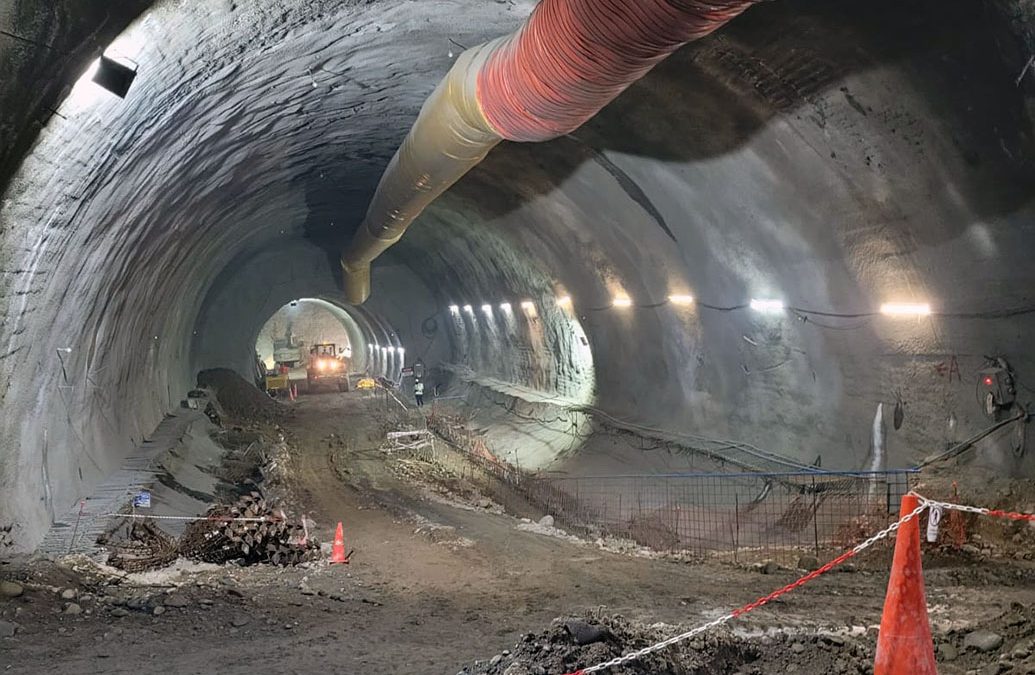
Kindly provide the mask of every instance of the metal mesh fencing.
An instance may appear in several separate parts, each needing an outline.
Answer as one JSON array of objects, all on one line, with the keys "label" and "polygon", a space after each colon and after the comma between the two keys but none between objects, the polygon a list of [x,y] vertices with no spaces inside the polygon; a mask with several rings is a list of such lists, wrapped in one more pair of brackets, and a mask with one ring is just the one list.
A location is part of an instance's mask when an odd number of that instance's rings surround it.
[{"label": "metal mesh fencing", "polygon": [[434,460],[478,487],[514,515],[536,517],[549,513],[561,528],[591,536],[624,538],[658,551],[684,552],[747,561],[768,559],[794,561],[804,552],[816,554],[849,548],[897,519],[901,497],[909,491],[913,471],[849,472],[832,471],[708,473],[573,477],[552,477],[525,473],[495,457],[481,438],[468,430],[458,418],[429,418],[429,426],[455,450],[436,449]]}]

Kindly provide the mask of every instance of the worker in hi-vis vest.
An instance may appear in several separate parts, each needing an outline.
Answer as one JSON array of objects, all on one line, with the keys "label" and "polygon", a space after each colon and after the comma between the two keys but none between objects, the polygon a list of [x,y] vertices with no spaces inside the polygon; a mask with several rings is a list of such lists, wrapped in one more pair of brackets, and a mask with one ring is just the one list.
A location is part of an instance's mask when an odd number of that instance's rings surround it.
[{"label": "worker in hi-vis vest", "polygon": [[416,379],[414,386],[414,391],[416,403],[418,407],[422,407],[423,403],[424,385],[422,381]]}]

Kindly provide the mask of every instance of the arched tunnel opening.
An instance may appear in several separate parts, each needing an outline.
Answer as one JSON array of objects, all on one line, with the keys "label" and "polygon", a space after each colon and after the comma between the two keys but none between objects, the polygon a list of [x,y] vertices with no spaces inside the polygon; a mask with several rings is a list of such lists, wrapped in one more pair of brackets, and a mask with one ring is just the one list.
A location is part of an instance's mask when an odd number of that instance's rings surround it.
[{"label": "arched tunnel opening", "polygon": [[[634,658],[620,672],[871,672],[893,630],[866,631],[881,623],[893,539],[923,526],[928,605],[968,609],[932,615],[919,658],[944,673],[1035,667],[1035,529],[1035,450],[1028,435],[1035,366],[1029,343],[1035,323],[1035,137],[1035,6],[1028,0],[772,0],[506,0],[330,0],[234,2],[18,0],[0,10],[0,544],[0,651],[18,673],[75,667],[184,672],[277,670],[277,659],[365,672],[573,673],[708,622],[893,529],[853,564],[863,575],[824,575],[800,597],[736,621],[745,625],[685,649]],[[926,498],[1015,513],[1011,521],[929,505],[909,519],[899,500],[912,490]],[[198,647],[190,655],[160,635],[187,629]],[[340,649],[306,648],[326,639],[348,642]],[[70,647],[35,639],[59,631]]]}]

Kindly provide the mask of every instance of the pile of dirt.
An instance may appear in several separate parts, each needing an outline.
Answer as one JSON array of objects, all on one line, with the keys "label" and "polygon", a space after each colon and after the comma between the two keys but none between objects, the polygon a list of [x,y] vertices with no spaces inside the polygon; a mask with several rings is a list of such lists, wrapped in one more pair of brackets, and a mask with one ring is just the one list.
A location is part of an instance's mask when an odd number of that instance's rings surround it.
[{"label": "pile of dirt", "polygon": [[[714,673],[736,673],[740,675],[760,675],[772,673],[831,674],[872,673],[877,632],[846,626],[844,630],[806,633],[793,629],[746,637],[722,627],[606,671],[615,675],[699,675]],[[461,675],[551,675],[574,672],[663,641],[692,627],[641,623],[599,611],[582,618],[555,619],[549,629],[538,634],[527,633],[514,648],[460,670]],[[934,644],[940,672],[950,675],[966,673],[1035,673],[1035,607],[1014,603],[1005,613],[975,629],[935,631]]]},{"label": "pile of dirt", "polygon": [[284,407],[272,399],[232,370],[223,368],[200,371],[197,378],[198,387],[212,390],[219,404],[225,413],[234,419],[272,423],[278,421],[284,413]]},{"label": "pile of dirt", "polygon": [[[539,634],[527,633],[514,648],[485,661],[479,661],[459,671],[465,675],[538,675],[572,673],[581,668],[603,662],[668,638],[675,632],[672,627],[659,624],[646,625],[628,620],[621,616],[592,615],[587,618],[555,619],[549,629]],[[738,673],[743,665],[756,662],[761,654],[757,646],[745,643],[738,644],[729,633],[717,632],[678,644],[668,649],[648,655],[611,670],[616,675],[687,675],[699,673]]]}]

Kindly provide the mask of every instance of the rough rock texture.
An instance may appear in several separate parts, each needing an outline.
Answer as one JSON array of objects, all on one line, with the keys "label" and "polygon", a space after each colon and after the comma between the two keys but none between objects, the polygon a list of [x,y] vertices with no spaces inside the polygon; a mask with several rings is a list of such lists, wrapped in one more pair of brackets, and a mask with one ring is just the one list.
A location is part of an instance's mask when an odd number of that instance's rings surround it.
[{"label": "rough rock texture", "polygon": [[119,33],[143,10],[152,4],[154,0],[109,0],[104,3],[82,3],[75,0],[54,0],[43,3],[33,0],[10,0],[0,8],[0,52],[0,191],[4,188],[22,158],[68,92],[68,87],[99,54],[103,46]]},{"label": "rough rock texture", "polygon": [[[612,414],[655,426],[750,442],[830,467],[870,466],[874,411],[904,401],[905,425],[887,431],[878,465],[901,466],[989,424],[974,396],[975,374],[987,353],[1009,357],[1023,385],[1035,376],[1035,365],[1026,350],[1033,316],[1010,311],[1028,306],[1033,281],[1031,81],[1016,82],[1031,43],[1024,25],[1029,5],[919,0],[868,3],[789,1],[761,4],[715,36],[679,52],[577,133],[544,145],[503,145],[424,215],[404,241],[375,267],[373,301],[350,312],[369,342],[397,343],[431,363],[445,359],[485,378],[603,407]],[[10,524],[19,549],[33,546],[50,522],[110,471],[192,384],[198,369],[225,366],[249,374],[256,336],[267,318],[291,299],[338,297],[337,252],[361,217],[376,180],[425,98],[460,48],[512,30],[533,5],[468,0],[158,3],[113,46],[139,62],[141,72],[124,102],[77,86],[46,127],[0,203],[0,401],[0,528]],[[781,297],[794,307],[845,314],[868,313],[886,299],[926,299],[945,315],[919,321],[795,312],[768,318],[737,307],[752,297]],[[51,88],[68,83],[65,60],[52,64],[43,47],[19,56],[15,90],[0,88],[2,119],[20,139],[31,115],[10,106],[38,73]],[[57,3],[75,21],[34,33],[84,45],[116,23]],[[981,458],[1005,473],[1031,472],[1031,450],[1014,452],[1008,432],[989,441]],[[694,293],[695,308],[652,307],[671,293]],[[604,310],[619,291],[642,307]],[[576,299],[572,314],[553,303],[563,293]],[[472,304],[473,315],[451,316],[450,304]],[[143,3],[117,3],[124,19]],[[519,310],[524,299],[537,303],[535,317]],[[36,20],[14,18],[18,30]]]}]

